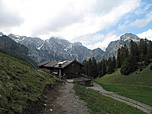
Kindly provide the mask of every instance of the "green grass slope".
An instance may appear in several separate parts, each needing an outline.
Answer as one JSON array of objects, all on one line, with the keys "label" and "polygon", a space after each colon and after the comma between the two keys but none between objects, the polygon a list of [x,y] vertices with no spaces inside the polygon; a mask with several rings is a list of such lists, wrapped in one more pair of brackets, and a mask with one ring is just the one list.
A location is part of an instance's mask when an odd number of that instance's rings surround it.
[{"label": "green grass slope", "polygon": [[75,85],[74,87],[76,94],[77,95],[78,95],[80,99],[84,100],[86,102],[91,114],[143,114],[145,113],[135,108],[124,103],[122,103],[118,101],[112,99],[108,97],[104,96],[98,92],[91,89],[88,89],[84,87],[79,85]]},{"label": "green grass slope", "polygon": [[100,78],[94,80],[94,81],[102,86],[107,90],[115,92],[123,96],[125,96],[132,99],[139,101],[152,106],[152,70],[150,70],[150,65],[143,70],[144,71],[139,72],[135,72],[127,76],[121,75],[120,70],[118,70],[112,74],[108,74]]},{"label": "green grass slope", "polygon": [[30,65],[28,63],[24,63],[26,62],[14,58],[2,53],[0,53],[0,114],[7,113],[12,114],[17,113],[21,113],[26,106],[27,101],[35,101],[39,99],[46,84],[54,84],[56,79],[53,77],[45,73],[41,72],[39,72]]}]

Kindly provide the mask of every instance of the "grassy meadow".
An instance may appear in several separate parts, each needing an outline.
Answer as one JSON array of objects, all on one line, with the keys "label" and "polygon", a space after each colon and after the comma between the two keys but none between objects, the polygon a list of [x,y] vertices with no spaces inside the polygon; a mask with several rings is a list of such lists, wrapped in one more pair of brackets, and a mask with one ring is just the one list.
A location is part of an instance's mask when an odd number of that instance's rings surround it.
[{"label": "grassy meadow", "polygon": [[152,106],[152,70],[150,70],[150,65],[147,67],[142,71],[137,71],[127,76],[122,75],[120,72],[120,70],[118,70],[115,72],[111,74],[107,74],[104,76],[100,78],[95,79],[94,82],[95,82],[101,85],[105,89],[111,91],[116,92],[116,93],[129,98],[139,101]]}]

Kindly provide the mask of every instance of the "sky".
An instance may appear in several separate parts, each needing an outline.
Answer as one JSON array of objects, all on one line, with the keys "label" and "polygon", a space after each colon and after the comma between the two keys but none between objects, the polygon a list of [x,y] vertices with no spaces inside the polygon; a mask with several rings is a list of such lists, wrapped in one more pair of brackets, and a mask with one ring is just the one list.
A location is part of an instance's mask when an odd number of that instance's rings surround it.
[{"label": "sky", "polygon": [[141,38],[145,38],[152,40],[152,0],[0,0],[0,31],[6,34],[12,33],[18,35],[24,36],[38,37],[45,40],[50,38],[51,36],[63,38],[72,42],[81,42],[85,46],[91,49],[98,48],[105,50],[109,43],[112,41],[118,40],[122,34],[127,33],[132,33],[137,35]]}]

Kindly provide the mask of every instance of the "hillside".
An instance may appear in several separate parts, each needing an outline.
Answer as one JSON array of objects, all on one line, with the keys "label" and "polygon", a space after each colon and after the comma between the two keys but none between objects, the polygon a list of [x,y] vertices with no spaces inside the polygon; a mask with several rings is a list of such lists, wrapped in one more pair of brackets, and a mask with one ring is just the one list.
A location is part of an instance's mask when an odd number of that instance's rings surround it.
[{"label": "hillside", "polygon": [[139,85],[148,86],[152,86],[152,78],[151,73],[152,75],[152,70],[149,69],[150,65],[147,67],[142,71],[141,72],[137,71],[129,75],[125,76],[121,74],[119,70],[118,70],[111,74],[107,74],[102,77],[103,78],[98,78],[97,80],[104,84],[119,84],[134,85]]},{"label": "hillside", "polygon": [[1,37],[0,35],[0,52],[2,52],[14,57],[22,60],[31,64],[35,67],[37,67],[37,66],[36,62],[31,59],[28,55],[29,55],[29,52],[28,48],[23,45],[17,43],[13,40],[7,36],[6,35],[2,35]]},{"label": "hillside", "polygon": [[10,114],[21,113],[24,109],[25,111],[27,106],[27,102],[29,102],[38,101],[43,91],[44,87],[48,84],[48,85],[52,85],[54,84],[56,79],[53,77],[47,74],[42,72],[38,72],[36,69],[32,68],[29,64],[15,58],[14,58],[2,53],[0,53],[0,112],[1,114],[6,113]]},{"label": "hillside", "polygon": [[100,78],[96,79],[95,78],[95,82],[101,85],[106,89],[110,91],[113,91],[123,96],[125,96],[129,98],[131,98],[144,103],[152,106],[152,92],[151,94],[152,88],[152,70],[150,70],[150,65],[149,65],[142,71],[137,71],[127,76],[122,75],[120,72],[120,70],[118,70],[115,72],[111,74],[107,74]]}]

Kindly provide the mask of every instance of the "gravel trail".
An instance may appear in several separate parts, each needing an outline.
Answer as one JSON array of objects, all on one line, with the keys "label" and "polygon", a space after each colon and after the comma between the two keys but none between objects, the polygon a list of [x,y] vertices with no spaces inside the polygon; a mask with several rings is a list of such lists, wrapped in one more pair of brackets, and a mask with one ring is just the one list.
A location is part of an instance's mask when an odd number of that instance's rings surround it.
[{"label": "gravel trail", "polygon": [[124,97],[117,94],[113,92],[108,91],[104,89],[99,85],[95,83],[94,82],[94,86],[92,87],[87,87],[89,88],[97,91],[104,95],[116,100],[127,104],[132,106],[143,111],[144,112],[149,113],[147,114],[152,114],[152,107],[148,105],[142,103],[129,98]]},{"label": "gravel trail", "polygon": [[70,83],[64,83],[66,84],[61,84],[58,88],[58,90],[56,94],[55,95],[56,98],[52,101],[53,100],[49,100],[50,97],[51,99],[51,93],[50,96],[48,95],[48,100],[46,104],[47,106],[43,112],[40,113],[43,114],[89,114],[89,110],[87,108],[86,103],[83,103],[85,102],[79,100],[79,99],[75,94],[75,92],[73,88],[74,84]]}]

